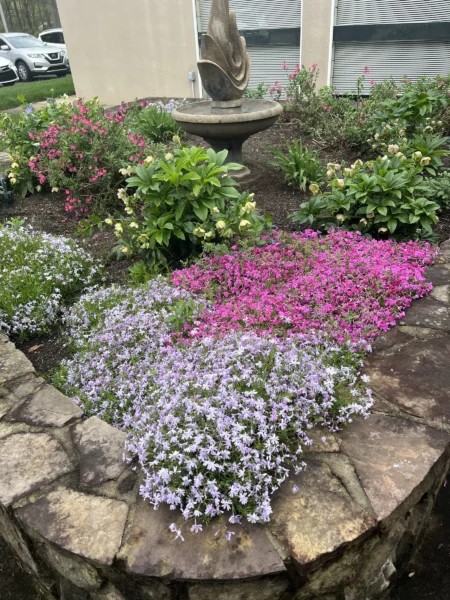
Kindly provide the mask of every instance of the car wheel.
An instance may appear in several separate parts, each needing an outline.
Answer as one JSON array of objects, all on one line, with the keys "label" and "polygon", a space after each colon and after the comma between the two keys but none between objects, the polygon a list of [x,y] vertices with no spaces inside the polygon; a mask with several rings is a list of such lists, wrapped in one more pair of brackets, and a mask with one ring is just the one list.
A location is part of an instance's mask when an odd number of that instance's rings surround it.
[{"label": "car wheel", "polygon": [[9,83],[5,83],[4,82],[3,87],[7,87],[12,86],[16,83],[14,82],[7,82]]},{"label": "car wheel", "polygon": [[31,72],[27,65],[24,62],[20,61],[16,64],[18,72],[19,77],[22,82],[27,82],[32,80],[32,77]]}]

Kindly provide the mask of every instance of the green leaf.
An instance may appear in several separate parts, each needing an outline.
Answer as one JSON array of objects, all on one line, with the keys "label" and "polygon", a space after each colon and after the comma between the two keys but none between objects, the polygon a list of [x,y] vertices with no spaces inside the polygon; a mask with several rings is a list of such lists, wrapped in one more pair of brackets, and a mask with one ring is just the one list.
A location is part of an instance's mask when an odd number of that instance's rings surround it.
[{"label": "green leaf", "polygon": [[387,225],[390,232],[392,234],[394,233],[396,229],[398,224],[397,219],[392,218],[388,221]]},{"label": "green leaf", "polygon": [[198,218],[202,221],[206,221],[206,220],[208,216],[208,210],[205,206],[201,205],[198,206],[193,208],[194,212]]}]

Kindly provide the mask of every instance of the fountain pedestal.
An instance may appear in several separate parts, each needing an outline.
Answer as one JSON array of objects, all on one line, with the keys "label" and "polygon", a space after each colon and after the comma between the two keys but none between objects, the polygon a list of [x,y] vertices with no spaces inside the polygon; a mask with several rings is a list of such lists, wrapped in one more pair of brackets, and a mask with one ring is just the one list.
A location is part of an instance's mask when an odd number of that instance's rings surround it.
[{"label": "fountain pedestal", "polygon": [[[174,118],[182,129],[188,133],[202,137],[217,152],[227,148],[229,153],[226,162],[232,162],[243,164],[242,145],[249,137],[272,126],[283,111],[282,106],[276,102],[267,100],[241,99],[238,106],[232,107],[228,105],[234,103],[209,101],[192,103],[178,108],[172,114]],[[241,178],[251,173],[247,167],[239,171],[233,171],[233,178]]]},{"label": "fountain pedestal", "polygon": [[[210,101],[191,103],[177,109],[172,113],[180,128],[188,133],[200,136],[216,151],[228,150],[227,162],[243,163],[242,148],[244,142],[251,136],[272,126],[283,111],[281,106],[275,101],[241,98],[248,84],[251,61],[246,49],[245,39],[239,35],[235,13],[229,11],[229,0],[213,0],[209,25],[207,34],[202,37],[201,52],[201,59],[198,64],[204,88],[211,97]],[[241,171],[233,171],[233,178],[241,178],[250,173],[248,168],[244,167]]]}]

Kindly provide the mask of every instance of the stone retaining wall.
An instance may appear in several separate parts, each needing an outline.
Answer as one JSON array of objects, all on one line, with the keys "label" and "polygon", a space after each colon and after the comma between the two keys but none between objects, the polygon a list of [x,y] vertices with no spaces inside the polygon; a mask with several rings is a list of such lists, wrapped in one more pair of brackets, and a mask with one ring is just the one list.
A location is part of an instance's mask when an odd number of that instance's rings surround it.
[{"label": "stone retaining wall", "polygon": [[[30,362],[0,333],[0,533],[30,573],[35,577],[45,599],[80,600],[373,600],[387,597],[392,580],[406,564],[421,536],[449,467],[450,417],[450,243],[446,243],[434,266],[427,273],[436,288],[428,298],[415,302],[397,328],[378,338],[373,355],[367,360],[366,371],[371,377],[377,402],[370,420],[358,420],[338,435],[316,434],[316,442],[306,455],[307,470],[286,482],[274,497],[272,521],[266,526],[230,525],[224,516],[198,535],[191,534],[188,526],[182,529],[185,541],[175,540],[168,526],[173,522],[183,524],[179,514],[163,507],[156,511],[139,498],[139,473],[122,462],[124,434],[94,417],[84,420],[80,408],[37,376]],[[227,529],[236,533],[228,543],[224,537]]]}]

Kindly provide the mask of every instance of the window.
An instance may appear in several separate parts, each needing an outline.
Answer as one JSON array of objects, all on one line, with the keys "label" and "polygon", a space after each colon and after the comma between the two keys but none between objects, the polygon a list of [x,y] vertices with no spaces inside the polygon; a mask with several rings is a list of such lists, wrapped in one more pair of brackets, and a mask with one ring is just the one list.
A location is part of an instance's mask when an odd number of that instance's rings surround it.
[{"label": "window", "polygon": [[24,35],[22,36],[16,36],[9,38],[10,44],[15,48],[28,48],[41,47],[45,47],[44,42],[38,39],[31,35]]},{"label": "window", "polygon": [[59,43],[64,43],[62,33],[58,32],[51,32],[53,33],[48,33],[41,36],[42,41],[43,41],[50,44],[54,43],[61,44]]}]

